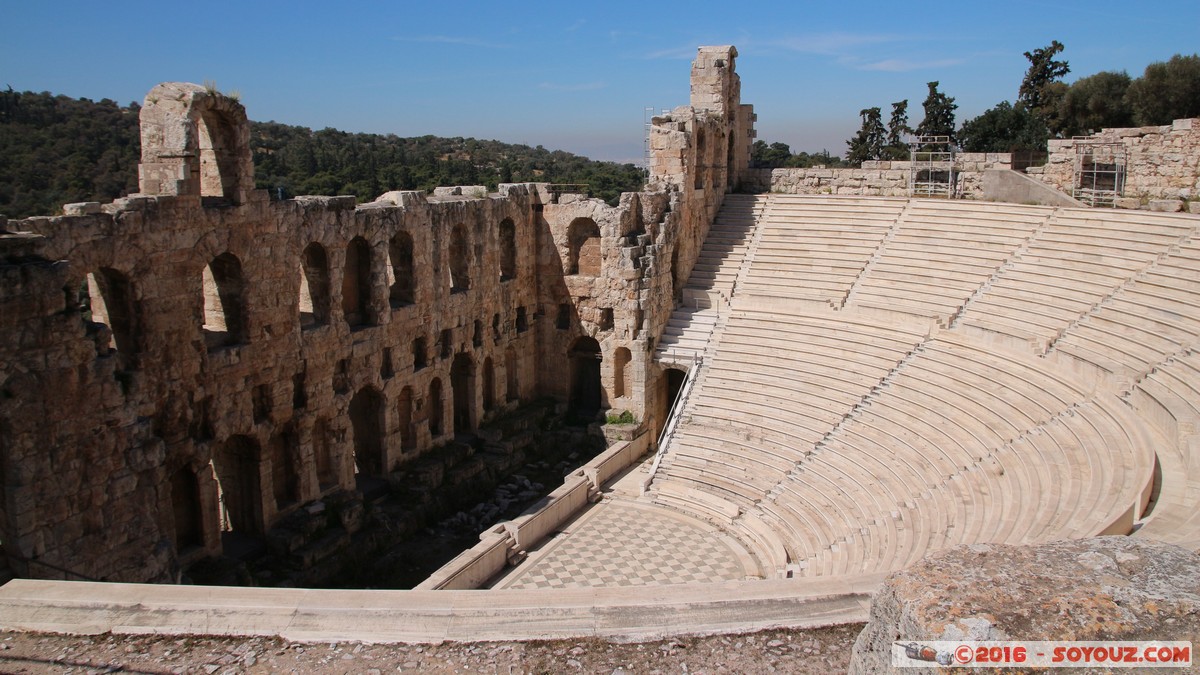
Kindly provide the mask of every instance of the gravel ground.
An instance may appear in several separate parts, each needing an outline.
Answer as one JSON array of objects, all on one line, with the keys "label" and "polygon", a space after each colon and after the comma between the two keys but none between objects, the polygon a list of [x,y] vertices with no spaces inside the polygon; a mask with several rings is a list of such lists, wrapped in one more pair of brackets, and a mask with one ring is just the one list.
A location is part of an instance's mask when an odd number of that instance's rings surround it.
[{"label": "gravel ground", "polygon": [[360,673],[376,675],[387,673],[489,673],[516,674],[600,673],[607,675],[626,673],[774,673],[830,675],[846,671],[854,639],[862,628],[862,623],[808,630],[771,630],[752,634],[688,637],[644,643],[615,643],[597,639],[488,643],[445,643],[437,645],[390,645],[353,643],[295,643],[273,638],[234,638],[112,635],[78,636],[0,632],[0,673],[199,673],[210,675],[241,673]]}]

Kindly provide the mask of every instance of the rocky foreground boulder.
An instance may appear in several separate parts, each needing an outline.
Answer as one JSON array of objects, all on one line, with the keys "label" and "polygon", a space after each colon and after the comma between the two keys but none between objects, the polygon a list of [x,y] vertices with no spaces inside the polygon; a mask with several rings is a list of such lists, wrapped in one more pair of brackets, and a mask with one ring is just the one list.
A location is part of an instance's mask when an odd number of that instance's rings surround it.
[{"label": "rocky foreground boulder", "polygon": [[892,668],[893,641],[958,640],[970,641],[1133,640],[1189,641],[1200,647],[1200,555],[1177,546],[1151,541],[1116,536],[1056,542],[1033,546],[969,545],[938,552],[909,568],[890,575],[873,598],[869,621],[854,644],[850,674],[936,672],[936,669]]}]

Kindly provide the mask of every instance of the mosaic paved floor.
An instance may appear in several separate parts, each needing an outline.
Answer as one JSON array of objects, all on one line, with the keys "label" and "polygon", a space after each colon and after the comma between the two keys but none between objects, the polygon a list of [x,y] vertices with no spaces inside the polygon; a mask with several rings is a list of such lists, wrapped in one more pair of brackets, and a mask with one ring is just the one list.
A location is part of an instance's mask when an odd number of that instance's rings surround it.
[{"label": "mosaic paved floor", "polygon": [[647,503],[621,499],[608,499],[590,508],[530,556],[525,562],[494,584],[494,588],[551,588],[656,585],[735,580],[759,574],[757,564],[738,542],[711,524]]}]

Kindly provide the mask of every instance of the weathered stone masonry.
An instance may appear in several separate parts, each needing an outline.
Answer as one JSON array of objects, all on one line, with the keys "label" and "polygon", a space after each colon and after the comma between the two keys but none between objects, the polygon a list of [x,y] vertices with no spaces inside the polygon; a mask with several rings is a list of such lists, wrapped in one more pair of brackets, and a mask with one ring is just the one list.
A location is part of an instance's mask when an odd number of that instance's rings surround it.
[{"label": "weathered stone masonry", "polygon": [[350,197],[305,197],[273,203],[254,186],[245,109],[234,100],[196,85],[166,83],[149,92],[142,113],[141,194],[106,204],[66,205],[63,216],[0,222],[0,538],[11,568],[21,576],[171,582],[188,562],[220,551],[222,529],[258,536],[290,513],[320,500],[343,499],[342,525],[354,529],[357,486],[366,477],[397,478],[405,465],[504,410],[546,394],[582,408],[628,409],[652,430],[661,425],[661,374],[651,362],[653,348],[695,259],[721,195],[748,165],[752,115],[740,102],[732,47],[702,48],[693,70],[693,104],[655,121],[655,170],[646,192],[624,195],[617,208],[538,185],[502,185],[497,195],[468,187],[422,193],[394,192],[359,207]]}]

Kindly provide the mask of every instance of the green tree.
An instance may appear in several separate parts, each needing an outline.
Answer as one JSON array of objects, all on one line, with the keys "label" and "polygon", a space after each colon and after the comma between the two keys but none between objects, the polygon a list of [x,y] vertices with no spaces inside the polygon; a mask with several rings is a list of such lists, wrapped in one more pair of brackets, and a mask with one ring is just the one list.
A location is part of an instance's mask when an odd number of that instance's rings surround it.
[{"label": "green tree", "polygon": [[760,168],[778,168],[787,166],[792,156],[790,148],[787,144],[779,142],[768,144],[764,141],[758,140],[752,146],[751,160],[753,165]]},{"label": "green tree", "polygon": [[847,161],[853,164],[860,164],[864,161],[877,159],[881,157],[886,133],[881,118],[881,109],[876,107],[860,110],[862,125],[856,136],[847,141]]},{"label": "green tree", "polygon": [[1068,61],[1054,60],[1055,56],[1063,51],[1064,46],[1055,39],[1049,46],[1024,53],[1030,64],[1019,89],[1017,101],[1018,106],[1023,105],[1036,114],[1040,114],[1046,102],[1046,88],[1052,83],[1057,81],[1070,72]]},{"label": "green tree", "polygon": [[1124,72],[1103,71],[1093,75],[1079,79],[1068,88],[1058,105],[1058,112],[1054,119],[1054,131],[1065,137],[1088,134],[1103,128],[1130,127],[1133,123],[1133,114],[1126,97],[1132,79]]},{"label": "green tree", "polygon": [[958,107],[953,98],[938,91],[939,81],[927,82],[928,94],[923,104],[925,117],[916,129],[916,136],[945,136],[949,138],[952,145],[955,141],[955,111]]},{"label": "green tree", "polygon": [[905,140],[905,136],[912,134],[913,130],[908,126],[908,99],[892,103],[892,110],[888,125],[887,142],[883,152],[884,159],[899,160],[908,159],[909,149]]},{"label": "green tree", "polygon": [[1004,101],[975,118],[964,122],[958,136],[962,149],[967,152],[1004,152],[1045,150],[1049,133],[1043,121],[1025,107],[1020,105],[1014,106],[1008,101]]},{"label": "green tree", "polygon": [[1173,120],[1200,116],[1200,55],[1185,56],[1176,54],[1167,61],[1152,63],[1146,67],[1143,76],[1132,82],[1127,90],[1127,100],[1137,125],[1159,125],[1170,124]]}]

